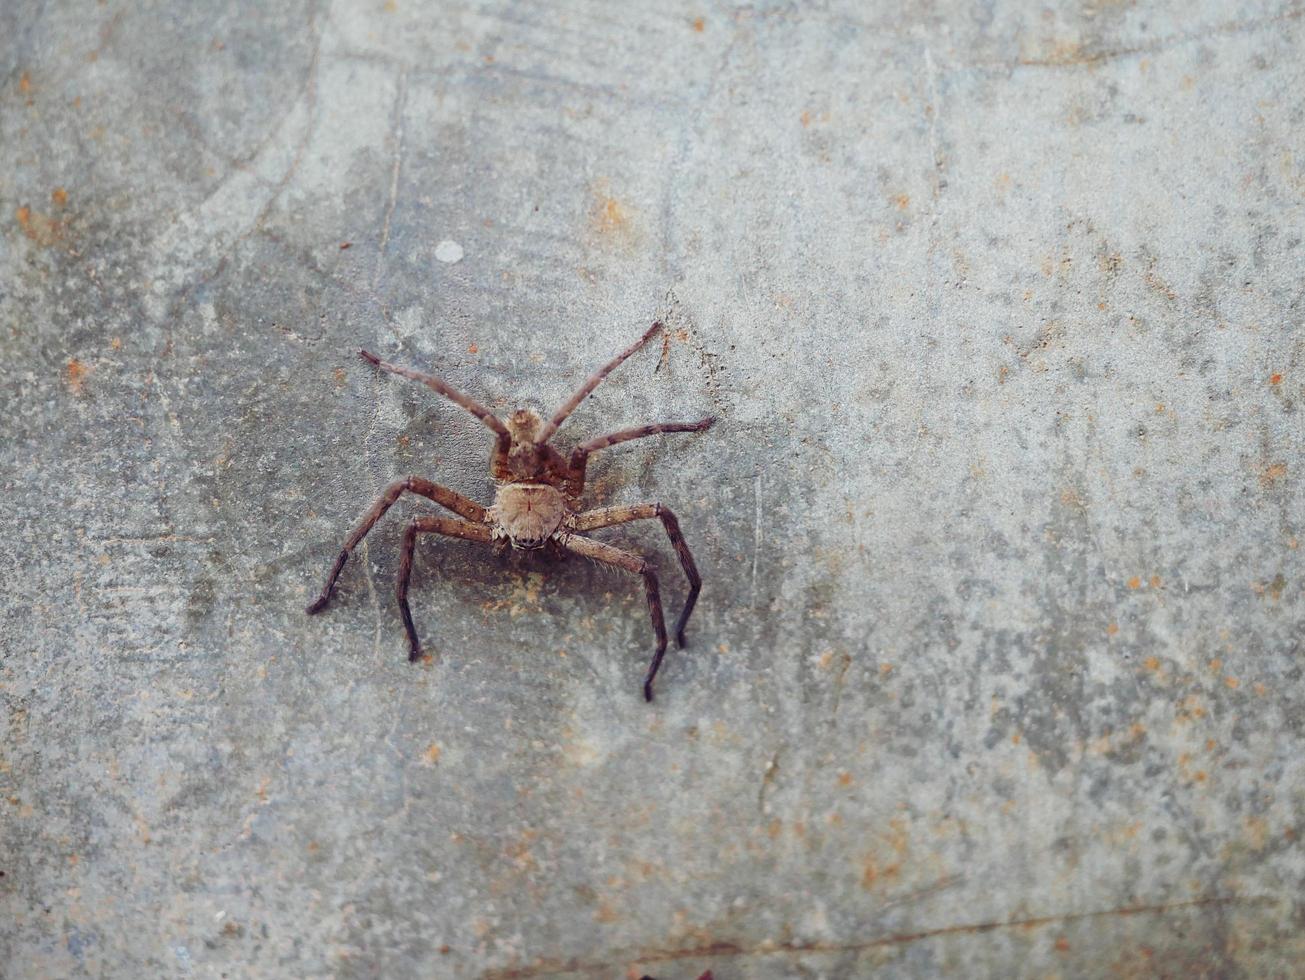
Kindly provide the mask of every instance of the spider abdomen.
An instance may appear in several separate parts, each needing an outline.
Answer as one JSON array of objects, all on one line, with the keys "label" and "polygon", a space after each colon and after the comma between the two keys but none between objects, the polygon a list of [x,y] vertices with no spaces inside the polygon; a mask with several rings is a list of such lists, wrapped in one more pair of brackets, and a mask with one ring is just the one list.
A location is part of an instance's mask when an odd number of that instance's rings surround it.
[{"label": "spider abdomen", "polygon": [[540,548],[559,530],[569,511],[560,490],[543,483],[522,482],[502,485],[497,492],[495,502],[488,515],[493,524],[493,533],[496,538],[506,537],[515,548],[529,550]]}]

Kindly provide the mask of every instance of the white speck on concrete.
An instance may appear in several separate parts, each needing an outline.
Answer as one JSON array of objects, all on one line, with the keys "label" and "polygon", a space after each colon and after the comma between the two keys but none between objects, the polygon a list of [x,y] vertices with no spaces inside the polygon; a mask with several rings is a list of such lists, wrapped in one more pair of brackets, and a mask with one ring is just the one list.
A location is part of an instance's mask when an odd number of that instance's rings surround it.
[{"label": "white speck on concrete", "polygon": [[460,244],[454,241],[445,239],[438,243],[435,250],[435,258],[440,261],[446,263],[455,263],[463,259],[464,251]]}]

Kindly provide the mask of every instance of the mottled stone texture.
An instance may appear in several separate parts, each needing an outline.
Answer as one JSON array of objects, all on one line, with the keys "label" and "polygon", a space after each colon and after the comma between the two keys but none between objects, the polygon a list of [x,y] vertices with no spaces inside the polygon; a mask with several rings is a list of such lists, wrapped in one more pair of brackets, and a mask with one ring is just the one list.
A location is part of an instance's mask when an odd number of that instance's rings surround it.
[{"label": "mottled stone texture", "polygon": [[[346,0],[139,2],[6,1],[0,8],[0,792],[0,972],[12,977],[696,977],[1159,976],[1299,976],[1305,957],[1305,549],[1305,6],[1273,0],[864,3],[543,4]],[[670,337],[631,360],[562,429],[562,444],[636,423],[720,415],[712,432],[633,443],[594,458],[592,503],[662,500],[676,510],[707,581],[686,652],[670,653],[651,707],[639,695],[652,640],[638,580],[582,562],[548,563],[435,540],[421,544],[412,603],[432,660],[409,666],[392,590],[404,518],[431,508],[404,502],[369,538],[324,617],[302,614],[360,509],[392,478],[420,473],[488,502],[488,432],[466,413],[355,358],[359,345],[442,376],[498,407],[549,408],[658,316]],[[656,524],[600,533],[653,556],[673,616],[685,586]]]}]

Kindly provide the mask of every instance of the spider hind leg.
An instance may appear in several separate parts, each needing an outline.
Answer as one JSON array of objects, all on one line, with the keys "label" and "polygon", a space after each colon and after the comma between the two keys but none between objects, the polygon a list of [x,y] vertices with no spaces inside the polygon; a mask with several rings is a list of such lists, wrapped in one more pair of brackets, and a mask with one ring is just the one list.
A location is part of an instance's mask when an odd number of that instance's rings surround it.
[{"label": "spider hind leg", "polygon": [[396,598],[409,643],[409,662],[416,662],[422,655],[420,643],[412,618],[407,596],[414,557],[417,534],[436,533],[451,537],[487,543],[491,543],[491,533],[488,527],[450,518],[434,517],[425,517],[413,520],[405,530],[399,569],[396,581]]},{"label": "spider hind leg", "polygon": [[646,560],[634,554],[591,539],[585,538],[577,534],[566,538],[565,547],[570,551],[608,565],[617,567],[641,576],[644,582],[646,596],[656,640],[655,651],[644,681],[643,690],[646,702],[654,700],[653,683],[664,657],[667,645],[667,638],[657,576]]}]

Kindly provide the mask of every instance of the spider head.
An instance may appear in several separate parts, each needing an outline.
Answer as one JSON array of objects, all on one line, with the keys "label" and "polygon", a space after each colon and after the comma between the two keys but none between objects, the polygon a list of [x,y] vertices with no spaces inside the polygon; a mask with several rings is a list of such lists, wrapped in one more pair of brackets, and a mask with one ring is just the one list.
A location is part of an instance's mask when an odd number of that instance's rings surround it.
[{"label": "spider head", "polygon": [[510,437],[510,444],[507,455],[508,469],[515,478],[531,478],[537,475],[541,466],[541,449],[537,441],[544,424],[540,416],[534,410],[522,408],[515,411],[504,420]]},{"label": "spider head", "polygon": [[543,420],[534,410],[526,408],[516,409],[506,420],[505,423],[512,440],[514,446],[523,445],[535,446],[538,435],[543,426]]}]

